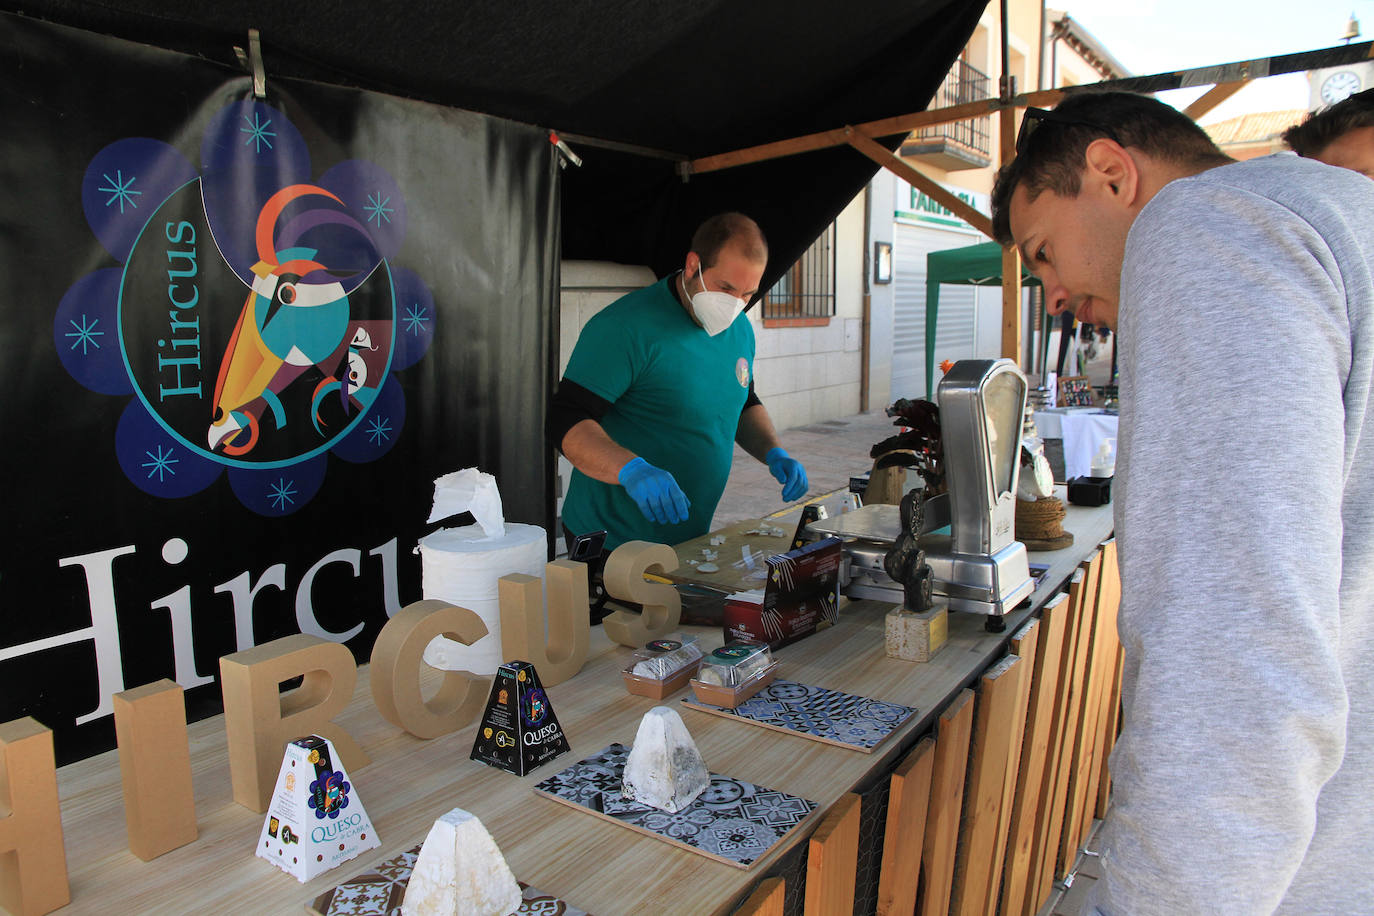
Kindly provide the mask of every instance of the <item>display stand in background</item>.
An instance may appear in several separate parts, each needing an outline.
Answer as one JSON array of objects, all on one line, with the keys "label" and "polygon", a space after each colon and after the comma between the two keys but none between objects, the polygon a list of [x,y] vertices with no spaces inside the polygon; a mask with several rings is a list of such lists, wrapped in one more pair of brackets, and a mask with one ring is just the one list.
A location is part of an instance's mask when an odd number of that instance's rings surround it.
[{"label": "display stand in background", "polygon": [[1088,377],[1081,376],[1066,376],[1058,379],[1057,407],[1093,406],[1093,392]]}]

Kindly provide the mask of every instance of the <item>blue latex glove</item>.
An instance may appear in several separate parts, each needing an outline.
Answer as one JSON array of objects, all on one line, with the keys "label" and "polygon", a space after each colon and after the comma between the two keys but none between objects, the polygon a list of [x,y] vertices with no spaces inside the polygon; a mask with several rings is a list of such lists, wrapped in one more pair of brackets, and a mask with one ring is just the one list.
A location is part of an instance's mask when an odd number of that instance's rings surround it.
[{"label": "blue latex glove", "polygon": [[641,457],[635,457],[624,465],[617,477],[646,518],[658,524],[674,524],[687,520],[690,503],[671,473],[648,463]]},{"label": "blue latex glove", "polygon": [[809,485],[806,473],[801,463],[790,457],[786,451],[780,447],[774,447],[765,455],[765,461],[772,475],[783,485],[782,496],[783,500],[789,502],[799,499],[806,494]]}]

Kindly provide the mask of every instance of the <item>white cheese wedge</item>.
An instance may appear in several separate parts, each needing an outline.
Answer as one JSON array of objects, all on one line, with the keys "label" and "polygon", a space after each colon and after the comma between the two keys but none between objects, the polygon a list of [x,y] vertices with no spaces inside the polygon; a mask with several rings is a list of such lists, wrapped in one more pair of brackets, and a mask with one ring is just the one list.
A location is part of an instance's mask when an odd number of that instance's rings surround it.
[{"label": "white cheese wedge", "polygon": [[709,785],[710,777],[701,755],[678,713],[671,708],[660,706],[649,711],[642,719],[623,773],[623,797],[674,814],[689,806]]},{"label": "white cheese wedge", "polygon": [[402,916],[506,916],[517,911],[521,905],[522,895],[518,884],[497,845],[478,818],[465,810],[456,808],[436,820],[424,843],[413,870],[402,904]]}]

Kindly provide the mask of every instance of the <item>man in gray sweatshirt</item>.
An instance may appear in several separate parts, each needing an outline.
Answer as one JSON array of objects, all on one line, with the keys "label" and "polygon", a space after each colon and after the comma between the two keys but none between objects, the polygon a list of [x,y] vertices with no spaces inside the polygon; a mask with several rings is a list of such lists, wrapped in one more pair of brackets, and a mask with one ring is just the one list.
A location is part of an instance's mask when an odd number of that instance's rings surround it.
[{"label": "man in gray sweatshirt", "polygon": [[1052,111],[1028,110],[1014,160],[1000,172],[993,196],[993,226],[1001,242],[1013,242],[1044,285],[1048,308],[1119,329],[1122,404],[1114,507],[1123,587],[1119,626],[1124,651],[1124,730],[1110,761],[1114,794],[1102,836],[1102,871],[1087,908],[1104,914],[1374,913],[1374,415],[1371,411],[1374,333],[1374,183],[1353,172],[1288,154],[1232,163],[1190,119],[1151,98],[1121,93],[1078,93]]}]

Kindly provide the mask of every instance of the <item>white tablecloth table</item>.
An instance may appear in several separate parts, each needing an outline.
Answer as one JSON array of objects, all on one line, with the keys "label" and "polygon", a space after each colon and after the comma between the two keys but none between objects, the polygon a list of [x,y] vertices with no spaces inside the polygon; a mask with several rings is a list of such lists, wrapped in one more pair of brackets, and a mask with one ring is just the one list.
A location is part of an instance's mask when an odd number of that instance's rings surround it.
[{"label": "white tablecloth table", "polygon": [[1092,460],[1104,440],[1109,438],[1114,461],[1118,422],[1118,416],[1100,412],[1100,408],[1057,408],[1035,412],[1034,419],[1041,438],[1062,438],[1066,480],[1081,476],[1089,476]]}]

